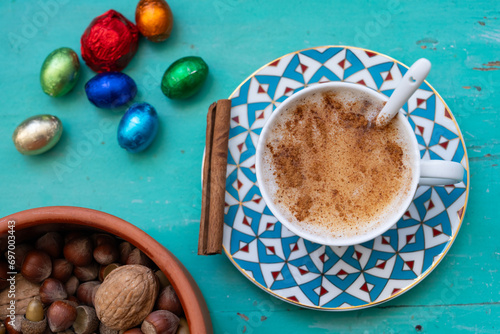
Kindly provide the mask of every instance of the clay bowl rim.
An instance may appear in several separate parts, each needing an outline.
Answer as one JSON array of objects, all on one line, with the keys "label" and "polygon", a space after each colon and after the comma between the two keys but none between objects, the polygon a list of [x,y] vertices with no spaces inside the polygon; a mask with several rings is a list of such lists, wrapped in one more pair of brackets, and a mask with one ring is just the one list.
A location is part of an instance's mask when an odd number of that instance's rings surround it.
[{"label": "clay bowl rim", "polygon": [[143,251],[158,267],[162,269],[177,293],[184,310],[189,329],[192,334],[203,333],[213,333],[212,323],[206,302],[197,284],[189,272],[184,266],[170,251],[141,229],[122,219],[107,213],[87,208],[67,206],[53,206],[36,208],[18,212],[0,219],[0,236],[6,236],[8,231],[8,220],[15,220],[15,231],[28,229],[43,224],[60,225],[71,224],[99,230],[115,235],[129,242]]}]

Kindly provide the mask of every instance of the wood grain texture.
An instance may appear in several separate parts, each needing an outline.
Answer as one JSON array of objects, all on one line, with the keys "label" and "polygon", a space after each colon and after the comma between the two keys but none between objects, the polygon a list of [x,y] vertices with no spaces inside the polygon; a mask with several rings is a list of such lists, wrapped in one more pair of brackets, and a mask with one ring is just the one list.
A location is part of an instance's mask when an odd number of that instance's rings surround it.
[{"label": "wood grain texture", "polygon": [[[497,237],[500,233],[500,134],[500,100],[496,98],[500,88],[500,68],[484,64],[500,61],[500,1],[391,0],[386,2],[364,1],[266,1],[260,0],[168,1],[175,19],[171,37],[164,43],[154,44],[141,38],[137,55],[124,71],[137,82],[139,93],[135,100],[151,103],[158,112],[161,124],[156,140],[148,150],[134,156],[118,147],[116,136],[117,126],[125,108],[116,111],[98,110],[87,101],[83,86],[94,75],[83,63],[81,77],[74,90],[66,96],[56,99],[43,94],[39,82],[39,71],[45,57],[56,48],[67,46],[79,52],[79,37],[93,18],[113,7],[133,22],[136,1],[125,0],[71,2],[64,0],[16,1],[1,1],[0,40],[0,92],[2,99],[0,130],[1,183],[0,216],[34,207],[53,205],[76,205],[104,211],[130,221],[160,241],[186,265],[200,286],[211,310],[215,333],[246,333],[304,332],[418,333],[416,326],[421,325],[421,333],[499,333],[500,246]],[[339,313],[317,312],[300,309],[278,300],[257,288],[238,272],[225,256],[202,257],[197,255],[197,248],[202,195],[200,176],[205,137],[206,109],[214,100],[228,97],[237,86],[254,71],[274,59],[292,51],[328,44],[361,46],[384,53],[409,65],[422,56],[433,62],[428,81],[441,95],[455,116],[465,139],[470,160],[470,197],[462,228],[455,243],[441,264],[424,281],[402,296],[373,309]],[[10,138],[15,127],[28,116],[49,112],[61,118],[65,130],[58,146],[41,156],[27,158],[16,151]],[[164,71],[176,59],[190,55],[201,56],[211,68],[208,80],[198,94],[185,101],[169,101],[160,91],[160,82]],[[252,321],[254,315],[267,317],[258,327],[250,326],[238,313],[245,315]]]}]

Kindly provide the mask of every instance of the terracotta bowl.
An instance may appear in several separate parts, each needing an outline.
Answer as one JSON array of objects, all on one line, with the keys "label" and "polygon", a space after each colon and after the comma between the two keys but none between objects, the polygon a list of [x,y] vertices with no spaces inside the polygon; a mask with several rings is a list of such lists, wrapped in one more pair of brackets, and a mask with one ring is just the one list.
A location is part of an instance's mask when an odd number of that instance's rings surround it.
[{"label": "terracotta bowl", "polygon": [[177,293],[183,307],[191,334],[213,333],[212,325],[208,309],[203,296],[198,286],[188,271],[174,255],[142,230],[119,218],[99,211],[76,207],[59,207],[47,207],[32,209],[16,213],[0,219],[0,248],[4,249],[7,245],[8,221],[15,220],[15,229],[16,243],[33,238],[49,231],[72,231],[76,230],[91,231],[103,231],[122,238],[137,247],[156,263],[159,268],[164,272]]}]

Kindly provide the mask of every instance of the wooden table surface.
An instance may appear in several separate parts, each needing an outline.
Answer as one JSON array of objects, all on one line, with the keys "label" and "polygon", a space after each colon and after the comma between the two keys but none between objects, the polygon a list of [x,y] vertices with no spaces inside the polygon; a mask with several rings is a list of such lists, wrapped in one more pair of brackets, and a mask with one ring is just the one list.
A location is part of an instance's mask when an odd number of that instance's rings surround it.
[{"label": "wooden table surface", "polygon": [[[11,1],[0,2],[0,86],[1,106],[0,139],[1,175],[0,216],[35,207],[57,205],[81,206],[104,211],[122,218],[145,230],[173,252],[191,272],[204,294],[211,312],[215,333],[359,333],[454,333],[458,332],[495,333],[500,332],[500,260],[499,225],[500,100],[495,98],[500,88],[500,1],[329,1],[251,1],[247,0],[169,1],[176,20],[172,35],[165,43],[155,44],[141,39],[138,53],[124,72],[135,79],[140,92],[135,100],[150,102],[159,112],[161,127],[153,146],[141,154],[129,154],[117,145],[116,127],[124,110],[112,111],[97,109],[86,100],[84,85],[94,74],[84,65],[76,88],[63,98],[51,98],[41,91],[38,72],[45,57],[56,48],[67,46],[79,52],[81,34],[93,18],[113,8],[133,21],[136,1],[71,1],[67,0]],[[260,290],[239,273],[225,256],[200,257],[196,255],[201,203],[201,163],[204,146],[206,111],[211,102],[228,96],[251,73],[271,60],[293,51],[320,45],[352,45],[375,50],[408,64],[421,57],[427,57],[434,64],[428,80],[442,96],[455,116],[464,136],[470,161],[470,197],[463,225],[456,241],[443,261],[424,281],[407,293],[387,303],[365,310],[337,313],[306,310],[280,301]],[[55,148],[40,156],[23,156],[15,150],[11,137],[16,126],[27,117],[43,113],[57,115],[64,124],[64,136]],[[164,71],[176,59],[190,55],[201,56],[210,66],[209,78],[200,93],[186,101],[171,101],[162,95],[159,84]]]}]

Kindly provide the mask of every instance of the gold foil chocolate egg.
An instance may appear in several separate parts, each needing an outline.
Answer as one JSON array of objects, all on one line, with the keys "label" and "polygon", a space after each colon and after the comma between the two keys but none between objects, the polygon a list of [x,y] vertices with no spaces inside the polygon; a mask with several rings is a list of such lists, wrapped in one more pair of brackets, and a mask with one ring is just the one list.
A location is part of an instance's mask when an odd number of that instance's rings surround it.
[{"label": "gold foil chocolate egg", "polygon": [[40,74],[40,81],[43,91],[50,96],[56,97],[64,95],[70,91],[75,85],[79,77],[80,67],[78,56],[72,49],[64,47],[55,50],[48,55],[42,66]]},{"label": "gold foil chocolate egg", "polygon": [[155,42],[160,42],[166,40],[170,35],[173,24],[173,16],[169,6],[165,0],[140,0],[136,8],[136,25],[141,34],[149,40]]},{"label": "gold foil chocolate egg", "polygon": [[61,121],[56,116],[48,115],[38,115],[29,118],[24,121],[16,128],[12,137],[16,148],[21,153],[27,155],[35,155],[43,153],[49,150],[57,144],[62,134],[63,129]]}]

